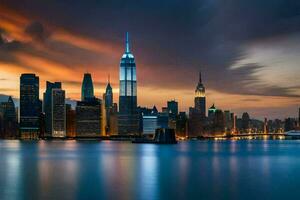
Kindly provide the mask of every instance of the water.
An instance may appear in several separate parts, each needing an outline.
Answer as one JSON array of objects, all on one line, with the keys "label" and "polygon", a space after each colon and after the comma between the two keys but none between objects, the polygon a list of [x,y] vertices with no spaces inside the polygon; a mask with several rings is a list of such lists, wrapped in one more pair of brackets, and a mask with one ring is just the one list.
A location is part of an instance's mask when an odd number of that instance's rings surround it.
[{"label": "water", "polygon": [[181,142],[177,145],[132,144],[127,142],[117,142],[109,141],[97,142],[57,141],[22,142],[18,141],[0,141],[0,200],[27,199],[158,199],[300,199],[300,141],[290,140],[277,141],[267,140],[245,140],[243,141],[199,141]]}]

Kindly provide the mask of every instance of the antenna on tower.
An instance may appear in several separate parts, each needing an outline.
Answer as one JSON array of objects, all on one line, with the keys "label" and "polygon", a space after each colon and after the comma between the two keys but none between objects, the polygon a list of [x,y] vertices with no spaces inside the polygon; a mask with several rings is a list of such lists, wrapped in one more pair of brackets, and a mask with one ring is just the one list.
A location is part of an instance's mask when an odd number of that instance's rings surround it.
[{"label": "antenna on tower", "polygon": [[130,33],[126,32],[126,53],[129,53],[130,52],[129,45],[129,34]]},{"label": "antenna on tower", "polygon": [[199,83],[203,83],[202,82],[201,70],[199,73]]},{"label": "antenna on tower", "polygon": [[110,84],[110,72],[108,75],[108,84]]}]

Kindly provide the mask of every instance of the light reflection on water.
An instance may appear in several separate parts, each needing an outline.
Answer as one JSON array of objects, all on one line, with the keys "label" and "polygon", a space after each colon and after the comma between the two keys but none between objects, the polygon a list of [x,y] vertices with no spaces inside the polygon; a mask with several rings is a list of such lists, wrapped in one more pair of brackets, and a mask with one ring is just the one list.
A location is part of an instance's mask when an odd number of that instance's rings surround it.
[{"label": "light reflection on water", "polygon": [[252,140],[250,141],[201,141],[181,142],[177,145],[132,144],[127,142],[121,142],[105,141],[101,142],[59,141],[41,141],[37,142],[23,141],[0,141],[0,200],[23,199],[264,199],[298,198],[300,194],[298,187],[300,183],[300,141],[272,141],[268,140],[260,141]]}]

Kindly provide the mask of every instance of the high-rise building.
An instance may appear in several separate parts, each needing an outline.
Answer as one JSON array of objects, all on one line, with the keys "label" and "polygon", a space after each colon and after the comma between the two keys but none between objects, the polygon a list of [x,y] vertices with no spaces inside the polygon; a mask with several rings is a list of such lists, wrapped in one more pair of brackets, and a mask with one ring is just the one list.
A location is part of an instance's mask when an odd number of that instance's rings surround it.
[{"label": "high-rise building", "polygon": [[230,133],[232,130],[233,125],[232,122],[233,124],[233,120],[232,116],[233,118],[232,112],[231,114],[229,110],[225,110],[224,112],[225,122],[225,129],[227,133]]},{"label": "high-rise building", "polygon": [[210,121],[214,119],[215,115],[215,114],[217,110],[214,104],[208,109],[208,120],[210,120]]},{"label": "high-rise building", "polygon": [[157,128],[159,128],[158,117],[158,112],[156,106],[153,106],[153,108],[140,107],[138,108],[140,115],[141,122],[140,127],[142,130],[140,131],[144,134],[142,135],[154,135]]},{"label": "high-rise building", "polygon": [[113,103],[112,112],[110,114],[110,135],[114,135],[118,134],[118,108],[117,103]]},{"label": "high-rise building", "polygon": [[52,137],[66,137],[66,116],[65,97],[65,91],[61,89],[52,89],[52,101],[51,99],[52,105],[51,107],[52,111]]},{"label": "high-rise building", "polygon": [[246,112],[245,111],[242,115],[242,127],[241,127],[243,132],[246,133],[248,133],[250,128],[250,117],[248,113]]},{"label": "high-rise building", "polygon": [[89,99],[85,101],[79,101],[77,102],[76,111],[76,136],[79,137],[100,137],[101,135],[101,101],[100,99],[92,98],[94,99]]},{"label": "high-rise building", "polygon": [[154,135],[155,133],[155,131],[158,127],[158,116],[156,115],[144,115],[143,118],[143,134],[145,135],[150,134]]},{"label": "high-rise building", "polygon": [[10,95],[7,102],[2,102],[0,106],[0,109],[2,117],[2,137],[7,138],[16,138],[18,137],[17,130],[17,119],[15,105],[13,100],[11,96]]},{"label": "high-rise building", "polygon": [[167,103],[167,107],[170,117],[170,118],[174,118],[175,119],[178,114],[178,102],[174,100],[169,101]]},{"label": "high-rise building", "polygon": [[187,135],[187,117],[185,112],[180,112],[177,118],[176,123],[176,135],[183,137],[186,137]]},{"label": "high-rise building", "polygon": [[52,121],[53,123],[52,114],[52,90],[55,89],[61,89],[61,82],[54,82],[54,83],[47,81],[46,84],[46,91],[44,92],[43,105],[43,111],[45,114],[45,137],[52,137]]},{"label": "high-rise building", "polygon": [[71,104],[66,104],[66,136],[70,138],[72,138],[76,137],[76,133],[75,124],[76,124],[75,120],[76,114],[74,109],[72,109]]},{"label": "high-rise building", "polygon": [[284,130],[285,132],[290,131],[295,129],[295,119],[293,118],[286,118],[284,124]]},{"label": "high-rise building", "polygon": [[195,137],[202,136],[204,133],[204,127],[206,119],[206,103],[205,88],[202,82],[201,71],[199,74],[199,80],[195,90],[194,107],[189,108],[189,116],[188,129],[188,133],[189,137]]},{"label": "high-rise building", "polygon": [[103,96],[103,101],[104,99],[103,106],[104,110],[103,111],[103,117],[104,129],[105,135],[107,135],[111,134],[111,117],[113,114],[112,112],[114,111],[113,106],[113,92],[112,88],[110,84],[110,80],[109,79],[106,89],[105,94]]},{"label": "high-rise building", "polygon": [[139,134],[139,116],[137,108],[137,86],[136,67],[135,60],[133,54],[130,52],[128,32],[126,35],[126,46],[125,51],[121,59],[120,64],[120,81],[119,104],[119,116],[118,120],[119,126],[118,130],[120,135],[127,134]]},{"label": "high-rise building", "polygon": [[26,139],[34,139],[38,137],[39,133],[39,118],[41,111],[41,102],[39,99],[39,77],[34,74],[22,74],[20,78],[20,134],[21,138]]},{"label": "high-rise building", "polygon": [[195,103],[194,107],[197,111],[201,113],[201,115],[206,116],[206,101],[205,88],[202,82],[202,80],[201,71],[199,74],[199,81],[195,91],[194,105]]},{"label": "high-rise building", "polygon": [[92,78],[90,73],[85,73],[84,76],[82,85],[81,100],[82,101],[84,101],[88,99],[94,98],[94,90]]},{"label": "high-rise building", "polygon": [[113,105],[113,90],[110,83],[110,77],[108,80],[108,83],[106,87],[105,96],[105,107],[107,108],[111,108]]}]

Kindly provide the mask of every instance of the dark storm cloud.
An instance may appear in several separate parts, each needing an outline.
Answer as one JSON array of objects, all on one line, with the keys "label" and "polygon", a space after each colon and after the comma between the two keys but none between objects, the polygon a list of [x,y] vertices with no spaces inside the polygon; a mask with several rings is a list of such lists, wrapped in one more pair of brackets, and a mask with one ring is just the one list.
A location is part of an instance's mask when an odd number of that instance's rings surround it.
[{"label": "dark storm cloud", "polygon": [[[203,71],[205,83],[208,88],[227,93],[240,94],[287,96],[298,96],[290,94],[289,88],[277,86],[270,86],[259,82],[254,73],[265,67],[257,63],[249,64],[236,69],[230,68],[233,64],[247,56],[244,47],[251,43],[273,37],[284,37],[300,31],[300,1],[290,0],[232,0],[220,1],[216,0],[190,1],[171,0],[167,1],[123,1],[119,0],[109,1],[51,1],[43,2],[36,0],[25,0],[21,1],[3,0],[6,4],[33,18],[59,27],[63,27],[71,32],[82,34],[94,38],[98,38],[113,42],[117,41],[122,44],[125,31],[129,30],[132,36],[132,50],[137,60],[137,64],[144,68],[138,70],[141,75],[139,85],[144,86],[179,88],[189,88],[194,87],[199,69]],[[26,29],[33,37],[44,38],[43,26],[39,24],[33,24]],[[257,87],[252,87],[254,83]]]},{"label": "dark storm cloud", "polygon": [[31,23],[25,28],[25,33],[27,33],[33,39],[37,41],[42,42],[49,37],[50,33],[47,31],[42,23],[36,21]]}]

